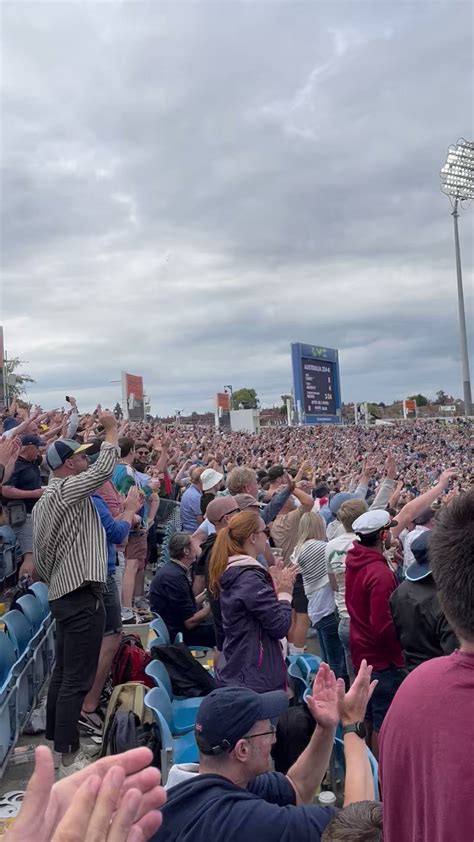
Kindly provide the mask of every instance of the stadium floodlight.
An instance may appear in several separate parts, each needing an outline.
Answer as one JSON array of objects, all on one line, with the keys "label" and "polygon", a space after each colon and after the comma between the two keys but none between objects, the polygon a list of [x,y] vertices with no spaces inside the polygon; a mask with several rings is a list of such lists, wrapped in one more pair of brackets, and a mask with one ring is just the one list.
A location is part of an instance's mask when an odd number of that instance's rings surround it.
[{"label": "stadium floodlight", "polygon": [[467,336],[463,288],[458,225],[459,205],[474,199],[474,143],[461,138],[456,144],[449,147],[446,162],[441,170],[442,190],[450,199],[453,209],[455,252],[457,284],[462,370],[464,406],[464,413],[466,417],[470,415],[472,410],[472,403]]}]

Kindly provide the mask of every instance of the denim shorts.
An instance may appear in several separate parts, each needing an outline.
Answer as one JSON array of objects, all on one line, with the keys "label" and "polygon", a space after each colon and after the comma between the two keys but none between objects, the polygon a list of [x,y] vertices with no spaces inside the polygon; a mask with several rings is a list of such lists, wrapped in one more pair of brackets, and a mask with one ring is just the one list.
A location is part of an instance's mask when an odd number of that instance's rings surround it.
[{"label": "denim shorts", "polygon": [[121,607],[117,585],[114,576],[107,576],[106,589],[103,594],[103,598],[105,613],[105,618],[104,637],[116,633],[121,632],[122,628]]},{"label": "denim shorts", "polygon": [[385,669],[372,672],[372,680],[377,679],[378,683],[369,702],[366,713],[366,719],[372,722],[375,731],[379,731],[382,725],[385,716],[398,689],[406,675],[406,671],[393,665]]}]

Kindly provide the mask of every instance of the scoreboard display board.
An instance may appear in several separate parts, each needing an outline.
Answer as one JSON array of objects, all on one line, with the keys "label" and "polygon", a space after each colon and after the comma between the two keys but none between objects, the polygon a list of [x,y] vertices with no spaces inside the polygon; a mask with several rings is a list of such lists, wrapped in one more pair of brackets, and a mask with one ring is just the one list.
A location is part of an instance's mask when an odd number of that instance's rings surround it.
[{"label": "scoreboard display board", "polygon": [[291,345],[295,401],[300,424],[342,423],[341,406],[338,350],[295,343]]}]

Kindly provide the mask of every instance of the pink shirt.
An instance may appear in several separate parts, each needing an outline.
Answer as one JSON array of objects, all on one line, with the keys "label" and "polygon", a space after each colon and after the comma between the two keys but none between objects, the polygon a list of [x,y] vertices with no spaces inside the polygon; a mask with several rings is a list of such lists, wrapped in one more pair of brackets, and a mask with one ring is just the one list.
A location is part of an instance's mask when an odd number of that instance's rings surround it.
[{"label": "pink shirt", "polygon": [[384,808],[384,842],[474,842],[474,655],[457,651],[449,656],[435,658],[417,667],[402,683],[385,718],[380,734],[380,763],[379,768]]}]

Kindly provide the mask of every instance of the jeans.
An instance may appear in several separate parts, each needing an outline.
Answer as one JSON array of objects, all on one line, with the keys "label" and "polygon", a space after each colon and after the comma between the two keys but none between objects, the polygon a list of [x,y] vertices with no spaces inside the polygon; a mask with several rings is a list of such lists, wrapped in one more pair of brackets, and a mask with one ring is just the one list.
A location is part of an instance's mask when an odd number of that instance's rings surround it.
[{"label": "jeans", "polygon": [[372,672],[372,680],[377,679],[378,683],[368,704],[365,718],[372,722],[374,731],[379,731],[382,726],[384,718],[398,689],[406,675],[406,670],[392,665],[385,669]]},{"label": "jeans", "polygon": [[350,621],[349,617],[343,617],[339,619],[338,634],[343,647],[347,673],[352,684],[355,678],[355,672],[352,660],[350,646]]},{"label": "jeans", "polygon": [[317,631],[321,652],[321,658],[328,664],[338,678],[340,677],[346,679],[347,675],[344,652],[338,633],[338,628],[339,620],[335,611],[319,620],[315,625]]},{"label": "jeans", "polygon": [[51,612],[56,621],[56,662],[49,688],[47,700],[46,739],[54,740],[54,748],[56,752],[67,753],[76,752],[80,746],[78,722],[83,701],[94,682],[104,630],[105,611],[100,586],[93,584],[78,589],[50,602]]}]

